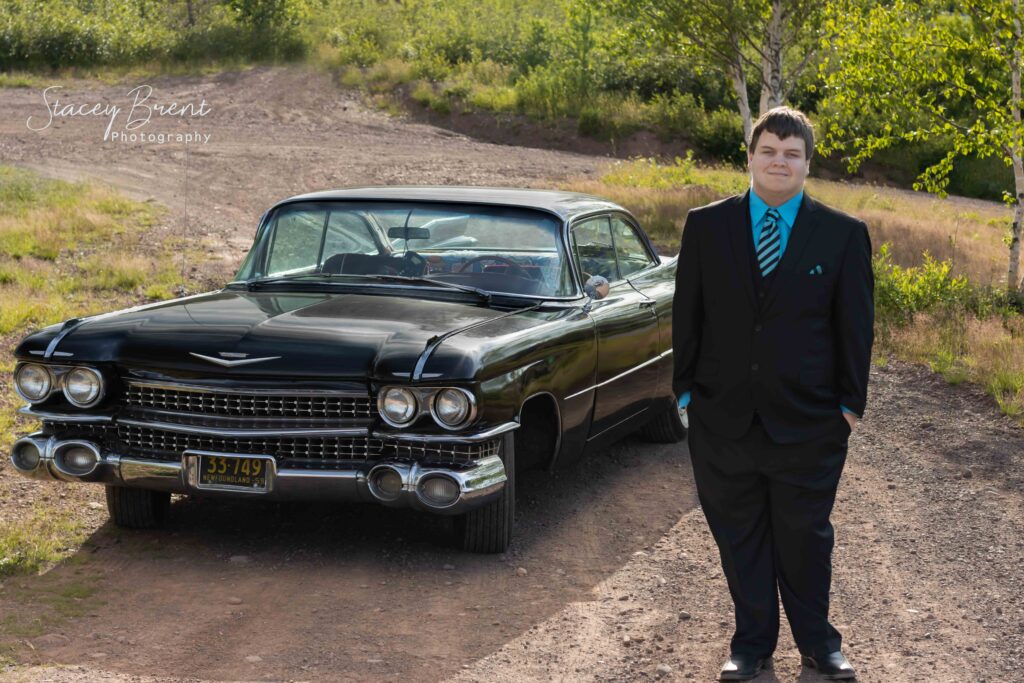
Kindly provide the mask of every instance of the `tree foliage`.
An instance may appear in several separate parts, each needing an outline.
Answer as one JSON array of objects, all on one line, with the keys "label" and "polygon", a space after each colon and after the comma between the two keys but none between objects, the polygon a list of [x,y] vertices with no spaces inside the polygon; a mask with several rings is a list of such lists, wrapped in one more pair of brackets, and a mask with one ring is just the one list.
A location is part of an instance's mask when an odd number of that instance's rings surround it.
[{"label": "tree foliage", "polygon": [[801,73],[816,57],[816,39],[822,18],[821,3],[805,0],[592,0],[597,4],[627,21],[637,35],[651,43],[662,46],[680,59],[695,61],[724,75],[732,84],[738,110],[744,122],[745,137],[749,137],[754,110],[749,101],[748,83],[751,78],[760,86],[759,110],[763,110],[784,103],[791,95]]},{"label": "tree foliage", "polygon": [[1021,164],[1024,130],[1021,124],[1020,57],[1021,16],[1019,0],[962,0],[955,5],[937,0],[901,0],[865,8],[852,0],[838,0],[831,4],[826,22],[830,52],[820,68],[827,95],[819,111],[825,122],[825,149],[846,151],[850,170],[855,170],[863,161],[898,142],[945,141],[947,154],[923,171],[914,188],[945,194],[953,166],[964,158],[997,156],[1014,169],[1015,188],[1006,187],[1006,198],[1016,209],[1010,237],[1010,258],[1007,287],[1019,289],[1019,245],[1024,203],[1024,169]]}]

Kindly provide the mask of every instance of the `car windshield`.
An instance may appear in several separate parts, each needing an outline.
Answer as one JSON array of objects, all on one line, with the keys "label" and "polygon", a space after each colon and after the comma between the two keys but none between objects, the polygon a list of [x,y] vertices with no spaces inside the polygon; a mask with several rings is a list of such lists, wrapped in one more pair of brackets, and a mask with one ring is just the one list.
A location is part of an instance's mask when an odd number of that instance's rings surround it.
[{"label": "car windshield", "polygon": [[497,293],[550,297],[572,296],[575,292],[560,238],[560,221],[552,215],[529,209],[475,205],[392,202],[345,202],[296,203],[282,206],[269,215],[235,281],[246,282],[287,279],[306,282],[380,279],[393,282],[396,276],[427,279]]}]

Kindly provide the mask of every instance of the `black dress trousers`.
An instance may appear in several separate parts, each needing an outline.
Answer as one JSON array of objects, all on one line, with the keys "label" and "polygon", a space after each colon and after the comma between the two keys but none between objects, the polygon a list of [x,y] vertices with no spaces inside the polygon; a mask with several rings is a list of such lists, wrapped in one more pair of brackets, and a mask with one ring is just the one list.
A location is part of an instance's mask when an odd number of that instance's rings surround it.
[{"label": "black dress trousers", "polygon": [[710,432],[695,415],[691,416],[688,441],[699,499],[710,528],[720,550],[722,565],[735,606],[736,626],[730,652],[761,656],[770,655],[776,647],[779,628],[778,598],[779,594],[799,650],[805,655],[820,656],[840,649],[841,635],[828,621],[829,596],[834,535],[829,519],[846,456],[850,428],[837,407],[834,428],[819,438],[799,444],[775,444],[768,436],[756,414],[749,430],[739,439],[729,439]]}]

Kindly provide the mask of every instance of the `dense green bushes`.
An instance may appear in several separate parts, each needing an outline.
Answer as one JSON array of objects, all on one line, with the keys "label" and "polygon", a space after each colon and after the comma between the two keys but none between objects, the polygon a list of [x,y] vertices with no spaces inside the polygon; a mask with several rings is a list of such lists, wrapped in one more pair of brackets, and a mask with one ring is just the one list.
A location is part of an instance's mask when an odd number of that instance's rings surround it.
[{"label": "dense green bushes", "polygon": [[873,257],[873,268],[875,279],[875,302],[879,329],[884,333],[894,327],[903,327],[912,323],[918,314],[947,315],[954,313],[969,314],[982,319],[995,315],[1020,317],[1021,302],[1014,301],[1003,287],[982,287],[972,284],[965,276],[952,276],[952,264],[949,260],[937,261],[927,251],[923,255],[923,262],[920,266],[904,267],[892,262],[891,244],[885,242]]},{"label": "dense green bushes", "polygon": [[289,0],[241,0],[224,3],[195,0],[190,25],[185,2],[166,3],[153,0],[8,0],[0,5],[0,69],[84,67],[107,65],[127,65],[153,61],[216,61],[238,59],[294,59],[304,55],[308,46],[298,28],[306,16],[305,2]]}]

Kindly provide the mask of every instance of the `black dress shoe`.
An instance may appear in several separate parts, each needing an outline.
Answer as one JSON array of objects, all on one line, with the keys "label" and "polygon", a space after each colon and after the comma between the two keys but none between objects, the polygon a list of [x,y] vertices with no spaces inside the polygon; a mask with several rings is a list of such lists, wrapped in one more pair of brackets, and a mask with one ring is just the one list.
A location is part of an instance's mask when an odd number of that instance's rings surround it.
[{"label": "black dress shoe", "polygon": [[836,651],[822,657],[802,656],[802,665],[816,669],[823,678],[827,680],[841,680],[854,679],[856,675],[854,670],[850,663],[840,651]]},{"label": "black dress shoe", "polygon": [[719,681],[737,681],[754,679],[762,670],[768,670],[772,668],[772,657],[759,657],[742,654],[731,654],[729,659],[723,664],[719,677]]}]

